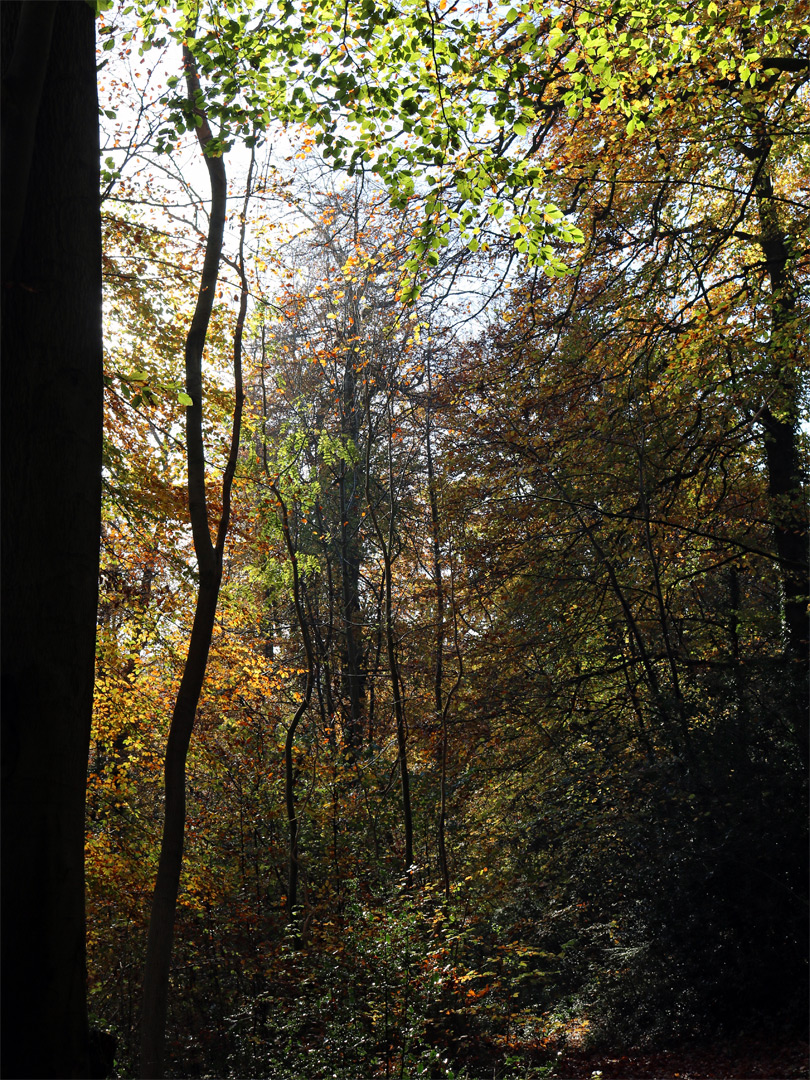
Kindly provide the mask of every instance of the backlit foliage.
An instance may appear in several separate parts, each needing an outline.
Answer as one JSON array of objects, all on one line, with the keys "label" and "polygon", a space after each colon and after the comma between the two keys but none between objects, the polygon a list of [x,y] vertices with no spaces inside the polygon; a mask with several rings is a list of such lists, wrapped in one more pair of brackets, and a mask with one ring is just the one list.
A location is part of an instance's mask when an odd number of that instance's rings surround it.
[{"label": "backlit foliage", "polygon": [[[219,149],[238,154],[277,135],[281,152],[262,160],[250,201],[245,415],[215,632],[188,762],[186,843],[168,1019],[170,1076],[549,1076],[566,1041],[616,1046],[738,1031],[755,1021],[776,1032],[803,1024],[806,977],[806,672],[799,652],[808,589],[798,552],[806,551],[807,222],[808,212],[806,5],[480,5],[423,2],[254,6],[235,2],[126,6],[103,13],[102,54],[143,48],[147,67],[185,37],[197,57]],[[119,1038],[118,1075],[133,1076],[148,904],[158,856],[165,737],[185,658],[197,581],[184,489],[182,352],[201,260],[205,212],[183,154],[190,119],[174,96],[173,71],[165,94],[138,92],[149,134],[135,151],[120,108],[104,212],[107,340],[105,478],[95,715],[88,784],[88,929],[92,1011]],[[214,506],[230,438],[236,261],[229,247],[205,354],[207,466]],[[243,193],[234,167],[231,249]],[[328,173],[319,153],[355,175]],[[109,75],[120,107],[124,75]],[[290,806],[297,829],[292,876]]]}]

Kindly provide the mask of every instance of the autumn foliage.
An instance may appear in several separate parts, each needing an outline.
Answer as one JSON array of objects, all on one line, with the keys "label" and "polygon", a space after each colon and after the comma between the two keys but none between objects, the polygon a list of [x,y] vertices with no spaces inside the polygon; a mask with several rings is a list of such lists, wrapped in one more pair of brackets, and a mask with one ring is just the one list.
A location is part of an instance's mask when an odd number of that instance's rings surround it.
[{"label": "autumn foliage", "polygon": [[[244,334],[245,406],[216,619],[186,767],[186,836],[172,959],[167,1037],[167,1075],[191,1077],[552,1076],[567,1052],[662,1050],[687,1039],[800,1036],[806,1019],[807,939],[806,521],[807,65],[768,64],[769,29],[760,6],[700,4],[694,21],[650,3],[636,44],[629,6],[496,11],[470,25],[445,1],[391,9],[408,65],[408,26],[436,45],[412,94],[382,93],[387,23],[348,4],[343,25],[328,5],[305,5],[289,40],[357,40],[365,51],[342,83],[321,65],[307,92],[282,94],[302,62],[292,46],[262,114],[258,106],[276,31],[219,5],[192,42],[222,149],[257,144],[272,112],[288,123],[292,152],[256,167],[249,192],[232,169],[229,226],[203,364],[206,492],[215,529],[234,407],[233,346],[241,274],[251,299]],[[149,905],[160,848],[165,744],[201,582],[189,524],[182,418],[190,403],[180,361],[196,295],[206,231],[189,165],[177,168],[191,211],[157,195],[155,169],[184,159],[182,109],[169,93],[150,137],[175,157],[137,151],[150,168],[110,175],[105,209],[105,454],[94,722],[88,778],[87,867],[89,977],[93,1022],[117,1036],[116,1076],[135,1076]],[[792,18],[774,7],[773,50],[792,58],[803,3]],[[100,40],[138,43],[126,12],[105,16]],[[377,163],[377,179],[331,174],[317,156],[318,147],[358,172]],[[323,114],[327,94],[344,121],[329,130]],[[386,135],[383,122],[396,115],[412,123]],[[236,257],[240,213],[249,254]],[[242,82],[224,84],[228,57]]]}]

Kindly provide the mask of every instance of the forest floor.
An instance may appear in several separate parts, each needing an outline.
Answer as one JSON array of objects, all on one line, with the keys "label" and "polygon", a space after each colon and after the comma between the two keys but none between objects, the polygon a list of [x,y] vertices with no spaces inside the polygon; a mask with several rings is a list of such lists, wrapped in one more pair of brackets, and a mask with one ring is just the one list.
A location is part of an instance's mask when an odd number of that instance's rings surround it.
[{"label": "forest floor", "polygon": [[629,1050],[625,1053],[587,1052],[569,1048],[563,1052],[551,1076],[556,1080],[634,1080],[641,1077],[650,1080],[780,1080],[798,1080],[809,1076],[810,1045],[803,1041],[766,1041],[754,1038],[726,1041],[693,1043],[659,1052]]}]

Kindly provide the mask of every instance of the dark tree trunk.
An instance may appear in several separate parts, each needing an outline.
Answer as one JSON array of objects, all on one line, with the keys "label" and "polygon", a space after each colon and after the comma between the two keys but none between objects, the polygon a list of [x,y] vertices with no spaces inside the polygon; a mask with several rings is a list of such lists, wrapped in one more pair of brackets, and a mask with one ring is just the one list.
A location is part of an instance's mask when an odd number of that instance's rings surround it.
[{"label": "dark tree trunk", "polygon": [[439,748],[440,782],[437,842],[440,869],[446,900],[450,895],[450,883],[446,839],[446,806],[448,734],[443,690],[444,614],[444,596],[438,504],[433,463],[431,429],[432,394],[430,360],[429,355],[427,361],[428,395],[426,410],[426,458],[429,502],[431,515],[431,539],[434,581],[436,593],[436,643],[434,677],[434,699],[435,719],[439,730],[440,744]]},{"label": "dark tree trunk", "polygon": [[2,4],[3,101],[2,522],[3,769],[2,826],[2,1075],[6,1077],[85,1077],[104,1074],[89,1060],[85,965],[84,848],[85,791],[92,704],[100,526],[102,427],[101,239],[99,192],[99,155],[94,14],[87,2]]},{"label": "dark tree trunk", "polygon": [[388,506],[389,518],[387,540],[376,511],[370,488],[370,454],[372,425],[370,411],[370,396],[367,390],[365,402],[367,422],[369,435],[366,447],[365,476],[365,490],[366,500],[383,559],[384,579],[384,605],[383,614],[385,639],[396,726],[405,847],[404,858],[407,880],[410,884],[414,860],[413,835],[413,814],[408,760],[407,727],[402,692],[402,681],[397,657],[393,613],[392,578],[392,552],[394,544],[394,530],[395,514],[392,439],[393,416],[389,399],[388,450]]},{"label": "dark tree trunk", "polygon": [[293,753],[298,725],[309,707],[315,679],[314,652],[306,616],[296,553],[290,530],[287,508],[277,485],[272,485],[281,516],[284,539],[293,574],[293,597],[297,621],[305,651],[307,668],[304,694],[289,725],[285,740],[285,800],[288,824],[288,890],[287,901],[288,925],[295,928],[295,943],[300,948],[301,942],[297,921],[299,866],[299,837],[300,827],[295,796],[295,773]]},{"label": "dark tree trunk", "polygon": [[[359,586],[361,554],[358,530],[359,488],[360,473],[356,462],[349,465],[343,461],[339,482],[340,541],[342,604],[342,618],[345,635],[345,649],[342,661],[342,679],[344,695],[348,698],[348,714],[346,726],[346,743],[352,757],[363,743],[363,716],[365,700],[365,680],[363,670]],[[356,399],[356,356],[351,348],[345,362],[341,419],[341,432],[353,446],[357,446],[359,429]]]},{"label": "dark tree trunk", "polygon": [[[200,120],[196,133],[208,167],[212,196],[206,252],[196,306],[185,348],[186,389],[194,404],[186,408],[186,442],[188,477],[189,512],[199,573],[199,585],[194,618],[184,670],[171,721],[164,768],[164,822],[158,871],[152,900],[144,971],[141,1022],[141,1077],[160,1079],[164,1072],[164,1044],[174,926],[182,865],[186,814],[185,785],[187,756],[206,670],[222,577],[223,552],[230,518],[231,487],[237,461],[243,400],[241,365],[241,344],[247,301],[247,286],[242,272],[240,309],[234,336],[234,367],[235,401],[231,444],[222,487],[222,512],[214,544],[211,539],[205,482],[206,470],[203,425],[203,392],[202,359],[214,298],[222,249],[227,205],[226,170],[221,156],[208,156],[213,136],[203,112],[196,110]],[[193,56],[183,49],[189,100],[194,101],[200,88]],[[249,190],[253,164],[247,178]]]},{"label": "dark tree trunk", "polygon": [[803,367],[795,289],[790,276],[791,260],[790,241],[777,213],[772,181],[766,169],[771,140],[765,140],[755,179],[755,190],[762,233],[760,241],[770,288],[771,325],[769,347],[772,384],[769,399],[761,408],[760,415],[763,429],[774,544],[780,566],[784,656],[788,666],[788,680],[791,692],[791,720],[802,759],[807,763],[810,750],[808,735],[808,712],[809,702],[807,665],[809,628],[808,623],[808,596],[810,592],[810,552],[802,456],[800,448],[801,385],[800,373]]}]

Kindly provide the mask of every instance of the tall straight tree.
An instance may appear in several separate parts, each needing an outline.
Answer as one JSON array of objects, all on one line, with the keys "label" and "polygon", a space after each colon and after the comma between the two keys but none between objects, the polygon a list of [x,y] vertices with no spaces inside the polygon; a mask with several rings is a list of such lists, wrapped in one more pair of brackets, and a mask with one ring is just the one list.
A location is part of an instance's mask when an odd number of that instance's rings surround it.
[{"label": "tall straight tree", "polygon": [[9,1077],[88,1077],[95,1071],[89,1060],[85,976],[84,857],[85,788],[92,705],[101,501],[102,411],[101,237],[99,195],[99,153],[94,14],[90,4],[75,2],[9,2],[2,5],[3,268],[2,295],[2,508],[3,780],[2,803],[2,1075]]}]

